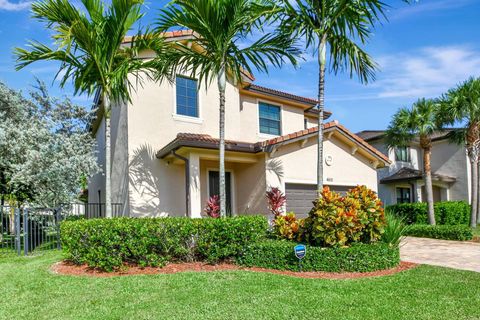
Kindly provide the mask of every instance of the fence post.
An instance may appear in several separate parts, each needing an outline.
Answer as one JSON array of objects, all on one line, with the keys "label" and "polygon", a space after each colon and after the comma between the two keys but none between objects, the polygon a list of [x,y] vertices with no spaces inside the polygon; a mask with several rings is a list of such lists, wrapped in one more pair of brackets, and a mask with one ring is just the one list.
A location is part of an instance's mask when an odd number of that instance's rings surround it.
[{"label": "fence post", "polygon": [[23,209],[23,227],[24,245],[24,255],[27,256],[29,252],[29,246],[28,248],[29,239],[30,233],[29,235],[29,230],[28,225],[29,227],[28,216],[28,209],[24,208],[26,209]]},{"label": "fence post", "polygon": [[61,207],[60,207],[55,210],[56,220],[57,239],[57,249],[61,250],[60,235],[60,229],[61,215],[61,211],[62,211]]},{"label": "fence post", "polygon": [[20,235],[21,231],[20,224],[20,212],[18,208],[15,208],[14,210],[14,214],[15,234],[15,242],[16,250],[19,257],[21,254],[21,240]]}]

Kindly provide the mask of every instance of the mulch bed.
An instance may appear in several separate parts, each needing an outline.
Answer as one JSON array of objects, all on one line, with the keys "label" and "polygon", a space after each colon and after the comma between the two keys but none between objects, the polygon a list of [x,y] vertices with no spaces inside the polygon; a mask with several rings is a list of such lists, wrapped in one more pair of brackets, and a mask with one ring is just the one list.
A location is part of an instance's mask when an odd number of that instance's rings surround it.
[{"label": "mulch bed", "polygon": [[161,268],[152,268],[154,267],[141,268],[137,266],[126,266],[125,270],[118,271],[109,273],[83,265],[79,266],[67,261],[62,261],[53,265],[51,269],[55,274],[77,276],[110,277],[136,275],[174,274],[181,272],[203,272],[240,270],[244,271],[263,272],[302,278],[319,279],[350,279],[357,278],[374,277],[390,275],[417,267],[417,264],[408,262],[401,262],[399,266],[391,269],[363,273],[355,272],[338,273],[322,272],[302,272],[286,271],[262,268],[254,267],[249,268],[225,263],[213,265],[200,262],[186,263],[173,263]]}]

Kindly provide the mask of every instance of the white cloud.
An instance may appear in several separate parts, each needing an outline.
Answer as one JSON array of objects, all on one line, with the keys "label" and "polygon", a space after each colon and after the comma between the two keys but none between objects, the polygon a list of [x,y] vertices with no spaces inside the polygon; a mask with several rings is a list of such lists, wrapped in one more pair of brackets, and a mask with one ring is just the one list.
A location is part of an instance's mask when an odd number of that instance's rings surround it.
[{"label": "white cloud", "polygon": [[455,85],[471,76],[480,76],[480,52],[465,46],[446,46],[444,47],[428,47],[406,54],[398,54],[382,57],[378,60],[382,70],[379,76],[379,80],[372,84],[372,88],[376,89],[379,98],[403,97],[436,97]]},{"label": "white cloud", "polygon": [[0,10],[13,11],[17,11],[24,10],[30,8],[31,2],[32,1],[25,1],[11,2],[8,0],[0,0]]}]

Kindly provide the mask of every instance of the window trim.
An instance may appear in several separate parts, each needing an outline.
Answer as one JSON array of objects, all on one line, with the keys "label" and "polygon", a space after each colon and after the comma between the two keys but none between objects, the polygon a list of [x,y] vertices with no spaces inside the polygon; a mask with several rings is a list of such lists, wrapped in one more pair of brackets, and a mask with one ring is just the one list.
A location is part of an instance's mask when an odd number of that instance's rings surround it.
[{"label": "window trim", "polygon": [[[202,105],[200,95],[200,84],[199,80],[193,77],[178,73],[175,76],[175,82],[173,85],[173,105],[172,116],[174,120],[179,121],[194,123],[203,123],[202,112]],[[197,117],[193,116],[185,115],[177,113],[177,77],[181,77],[186,79],[193,80],[197,81],[197,109],[198,115]]]},{"label": "window trim", "polygon": [[[396,202],[397,204],[406,203],[412,203],[413,196],[412,193],[412,188],[410,187],[398,186],[396,187],[395,188],[395,196]],[[409,190],[409,197],[408,202],[404,202],[402,201],[406,198],[403,198],[403,190]],[[399,198],[397,193],[400,189],[401,197],[402,202],[399,202]]]},{"label": "window trim", "polygon": [[[283,111],[284,107],[283,104],[277,103],[262,99],[257,99],[257,135],[262,138],[266,138],[267,139],[281,136],[284,131],[283,124]],[[279,118],[280,125],[280,131],[279,135],[264,133],[261,132],[260,119],[260,104],[263,103],[278,107],[279,109],[280,120]]]},{"label": "window trim", "polygon": [[[406,147],[395,147],[393,151],[394,155],[395,162],[399,162],[410,163],[411,161],[411,148],[408,146],[404,146]],[[401,160],[397,159],[397,153],[396,151],[400,148],[406,148],[407,160]]]}]

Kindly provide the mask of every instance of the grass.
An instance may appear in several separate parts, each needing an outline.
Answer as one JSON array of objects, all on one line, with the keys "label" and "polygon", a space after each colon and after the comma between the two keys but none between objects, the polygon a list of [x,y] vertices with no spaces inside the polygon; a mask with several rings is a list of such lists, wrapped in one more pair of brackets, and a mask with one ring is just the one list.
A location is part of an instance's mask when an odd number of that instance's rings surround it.
[{"label": "grass", "polygon": [[473,240],[477,242],[480,242],[480,226],[477,226],[477,227],[473,229]]},{"label": "grass", "polygon": [[474,236],[480,236],[480,226],[477,226],[477,228],[474,228],[473,231]]},{"label": "grass", "polygon": [[52,274],[49,269],[52,264],[62,258],[58,252],[34,257],[14,257],[0,258],[0,278],[2,297],[0,301],[0,319],[174,319],[378,319],[480,319],[480,273],[425,266],[387,277],[350,280],[335,280],[303,279],[277,275],[238,271],[207,273],[185,273],[166,275],[101,278],[62,276]]}]

